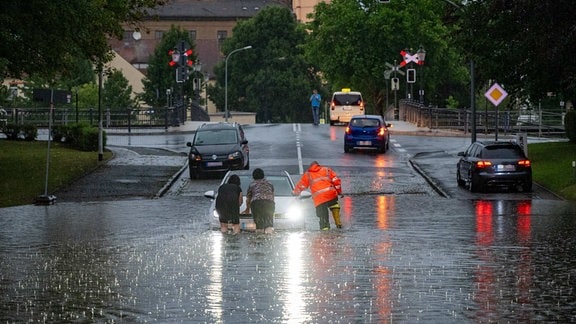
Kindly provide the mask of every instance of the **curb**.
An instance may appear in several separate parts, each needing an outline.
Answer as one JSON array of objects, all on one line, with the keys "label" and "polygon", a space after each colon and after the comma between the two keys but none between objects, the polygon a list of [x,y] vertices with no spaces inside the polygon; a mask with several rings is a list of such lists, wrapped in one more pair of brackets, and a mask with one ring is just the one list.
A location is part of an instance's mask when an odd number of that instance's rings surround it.
[{"label": "curb", "polygon": [[185,163],[181,168],[181,169],[172,176],[167,182],[156,194],[153,198],[153,199],[157,199],[163,197],[166,193],[180,177],[183,172],[188,168],[188,161],[187,159]]},{"label": "curb", "polygon": [[444,198],[451,198],[451,196],[442,189],[436,182],[424,172],[416,162],[409,158],[409,162],[412,167],[425,179],[438,194]]}]

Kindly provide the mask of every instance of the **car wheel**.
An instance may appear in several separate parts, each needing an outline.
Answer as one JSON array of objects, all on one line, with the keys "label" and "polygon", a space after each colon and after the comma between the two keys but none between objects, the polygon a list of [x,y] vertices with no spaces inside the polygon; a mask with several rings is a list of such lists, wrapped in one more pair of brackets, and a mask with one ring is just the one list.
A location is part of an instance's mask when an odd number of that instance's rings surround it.
[{"label": "car wheel", "polygon": [[199,177],[199,176],[198,172],[194,169],[190,168],[189,171],[191,181],[192,180],[198,179]]},{"label": "car wheel", "polygon": [[458,169],[457,174],[457,182],[458,186],[463,187],[464,187],[466,183],[465,180],[463,180],[460,174],[460,172]]},{"label": "car wheel", "polygon": [[344,152],[346,153],[350,153],[351,149],[347,146],[345,144],[344,148]]},{"label": "car wheel", "polygon": [[482,189],[478,179],[476,179],[472,174],[469,179],[469,188],[470,192],[478,192]]},{"label": "car wheel", "polygon": [[246,165],[244,168],[245,170],[249,170],[250,168],[250,163],[249,158]]},{"label": "car wheel", "polygon": [[524,182],[522,186],[523,192],[532,192],[532,182]]}]

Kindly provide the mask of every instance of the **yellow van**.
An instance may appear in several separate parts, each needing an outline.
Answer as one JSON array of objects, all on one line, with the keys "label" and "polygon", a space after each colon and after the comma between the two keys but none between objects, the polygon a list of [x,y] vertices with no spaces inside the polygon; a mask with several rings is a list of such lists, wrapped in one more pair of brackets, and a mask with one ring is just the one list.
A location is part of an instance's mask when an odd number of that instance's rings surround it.
[{"label": "yellow van", "polygon": [[365,113],[364,104],[361,93],[357,91],[352,91],[348,87],[341,90],[343,91],[333,92],[332,99],[330,105],[330,125],[334,125],[336,123],[348,123],[354,115],[364,115]]}]

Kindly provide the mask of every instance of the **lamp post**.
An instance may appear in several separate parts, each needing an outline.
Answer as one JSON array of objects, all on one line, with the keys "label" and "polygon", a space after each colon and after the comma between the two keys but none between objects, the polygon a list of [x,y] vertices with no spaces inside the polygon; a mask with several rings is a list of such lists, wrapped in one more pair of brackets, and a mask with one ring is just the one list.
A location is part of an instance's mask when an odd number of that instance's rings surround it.
[{"label": "lamp post", "polygon": [[251,49],[252,47],[251,45],[236,49],[232,51],[226,56],[225,63],[225,120],[227,123],[228,119],[228,94],[227,96],[228,90],[228,60],[231,55],[237,52],[244,50]]},{"label": "lamp post", "polygon": [[417,50],[418,64],[421,66],[420,71],[420,88],[419,93],[420,103],[424,105],[424,98],[423,77],[423,67],[425,60],[426,52],[422,45],[421,45],[418,51]]}]

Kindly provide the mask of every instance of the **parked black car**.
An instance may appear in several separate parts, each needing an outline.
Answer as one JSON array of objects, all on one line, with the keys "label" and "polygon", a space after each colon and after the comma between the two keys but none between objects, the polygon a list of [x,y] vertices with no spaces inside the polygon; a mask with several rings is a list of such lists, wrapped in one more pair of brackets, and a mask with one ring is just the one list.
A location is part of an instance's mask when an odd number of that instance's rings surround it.
[{"label": "parked black car", "polygon": [[514,142],[494,141],[487,142],[476,142],[470,145],[466,151],[457,154],[461,157],[457,165],[457,181],[459,186],[467,186],[470,191],[474,192],[483,190],[489,187],[495,187],[522,188],[523,191],[528,192],[532,191],[532,175],[531,162],[526,156],[521,146]]},{"label": "parked black car", "polygon": [[230,170],[249,169],[249,152],[248,141],[245,136],[243,128],[238,123],[207,123],[200,126],[196,131],[193,141],[186,144],[191,148],[188,157],[190,178],[195,179],[205,173],[216,172],[224,172]]}]

